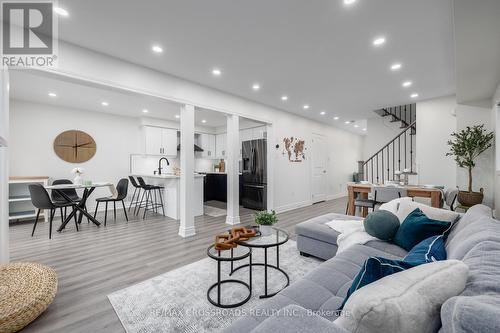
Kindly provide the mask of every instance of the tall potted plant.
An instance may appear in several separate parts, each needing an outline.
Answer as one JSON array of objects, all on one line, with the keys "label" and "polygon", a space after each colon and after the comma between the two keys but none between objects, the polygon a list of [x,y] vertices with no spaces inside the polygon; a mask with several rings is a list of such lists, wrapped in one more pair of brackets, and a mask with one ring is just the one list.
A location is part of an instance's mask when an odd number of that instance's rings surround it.
[{"label": "tall potted plant", "polygon": [[476,164],[476,159],[484,152],[489,149],[492,145],[494,134],[493,132],[488,132],[484,127],[484,125],[476,125],[471,127],[467,127],[459,132],[450,134],[453,138],[447,142],[450,147],[450,152],[445,155],[448,156],[452,156],[459,167],[464,168],[468,170],[468,191],[459,191],[458,200],[462,205],[469,206],[482,203],[483,199],[483,190],[481,187],[480,192],[473,192],[473,186],[472,171]]}]

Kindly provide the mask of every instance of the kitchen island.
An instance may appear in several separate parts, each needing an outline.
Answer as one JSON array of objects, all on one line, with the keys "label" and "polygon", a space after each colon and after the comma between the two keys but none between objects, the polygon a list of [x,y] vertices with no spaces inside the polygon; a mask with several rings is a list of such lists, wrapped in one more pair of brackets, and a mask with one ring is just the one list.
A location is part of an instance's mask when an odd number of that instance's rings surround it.
[{"label": "kitchen island", "polygon": [[[176,220],[180,219],[180,177],[173,174],[154,175],[136,174],[132,176],[138,177],[137,176],[143,177],[146,183],[152,185],[164,186],[163,195],[164,205],[165,211],[165,215]],[[203,204],[204,184],[204,179],[205,175],[199,174],[194,174],[194,180],[195,196],[192,198],[193,202],[194,216],[199,216],[204,214]]]}]

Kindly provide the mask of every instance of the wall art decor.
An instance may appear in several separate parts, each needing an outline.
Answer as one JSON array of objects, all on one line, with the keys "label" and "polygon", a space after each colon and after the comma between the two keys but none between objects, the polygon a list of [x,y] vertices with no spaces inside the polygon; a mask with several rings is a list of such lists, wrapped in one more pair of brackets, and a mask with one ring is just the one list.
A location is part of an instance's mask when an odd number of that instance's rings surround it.
[{"label": "wall art decor", "polygon": [[305,152],[307,149],[305,146],[305,140],[300,139],[295,137],[285,137],[283,140],[283,155],[288,156],[289,162],[301,162],[307,158]]}]

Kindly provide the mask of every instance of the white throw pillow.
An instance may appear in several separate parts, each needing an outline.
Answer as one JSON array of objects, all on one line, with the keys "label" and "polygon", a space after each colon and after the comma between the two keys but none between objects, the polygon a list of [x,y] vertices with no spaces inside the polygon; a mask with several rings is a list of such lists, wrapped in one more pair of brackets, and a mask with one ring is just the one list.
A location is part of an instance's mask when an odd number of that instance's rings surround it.
[{"label": "white throw pillow", "polygon": [[421,209],[425,215],[431,219],[443,221],[454,222],[459,218],[460,214],[452,211],[433,207],[420,203],[412,201],[404,201],[400,203],[398,211],[396,214],[402,224],[407,216],[417,208]]},{"label": "white throw pillow", "polygon": [[408,201],[411,202],[412,200],[412,198],[408,197],[404,197],[396,199],[395,199],[383,204],[379,207],[379,210],[383,210],[388,211],[396,215],[399,209],[400,203],[404,201]]},{"label": "white throw pillow", "polygon": [[468,274],[468,267],[463,262],[456,260],[446,260],[420,265],[410,269],[390,275],[359,289],[351,295],[344,307],[342,315],[334,323],[350,332],[363,333],[379,333],[394,332],[417,333],[437,332],[440,326],[440,309],[442,304],[451,297],[459,295],[464,289]]}]

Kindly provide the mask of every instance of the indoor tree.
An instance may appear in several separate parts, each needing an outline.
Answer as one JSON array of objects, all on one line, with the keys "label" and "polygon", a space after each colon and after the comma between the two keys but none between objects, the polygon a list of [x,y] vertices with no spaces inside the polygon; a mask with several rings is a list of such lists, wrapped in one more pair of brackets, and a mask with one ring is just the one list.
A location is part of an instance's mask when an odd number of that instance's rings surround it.
[{"label": "indoor tree", "polygon": [[483,125],[468,126],[463,130],[450,134],[453,138],[447,142],[450,147],[450,152],[445,155],[448,156],[452,156],[459,167],[468,169],[468,192],[472,194],[472,171],[476,164],[475,162],[478,156],[491,147],[494,137],[494,132],[489,132],[485,129]]}]

